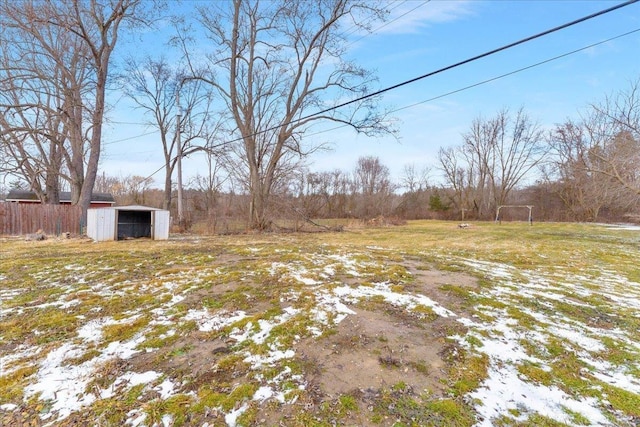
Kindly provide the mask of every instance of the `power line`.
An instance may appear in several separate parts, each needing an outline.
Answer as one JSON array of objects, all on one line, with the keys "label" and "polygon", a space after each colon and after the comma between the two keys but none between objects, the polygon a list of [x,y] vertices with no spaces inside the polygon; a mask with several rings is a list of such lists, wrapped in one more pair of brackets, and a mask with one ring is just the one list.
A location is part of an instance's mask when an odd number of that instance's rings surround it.
[{"label": "power line", "polygon": [[[536,67],[580,52],[609,42],[635,33],[640,32],[640,27],[626,32],[565,53],[511,71],[464,87],[441,94],[430,98],[389,111],[389,113],[393,113],[405,110],[429,102],[454,94],[489,83]],[[308,136],[313,136],[351,126],[347,124],[344,124],[309,134]]]},{"label": "power line", "polygon": [[395,18],[385,23],[374,30],[373,33],[374,34],[381,29],[386,27],[418,9],[430,2],[433,0],[426,0],[421,3],[413,8],[408,10]]},{"label": "power line", "polygon": [[[365,20],[358,23],[358,24],[354,23],[348,28],[341,32],[341,36],[346,38],[356,33],[366,26],[374,21],[378,20],[378,18],[374,16],[370,16]],[[390,13],[394,10],[403,6],[409,0],[404,0],[402,1],[396,1],[394,6],[390,8],[387,12]],[[368,32],[365,36],[373,33],[379,29]],[[428,0],[426,1],[432,1]]]},{"label": "power line", "polygon": [[[623,33],[562,54],[511,71],[467,86],[432,97],[427,99],[389,111],[393,113],[412,108],[419,105],[439,99],[495,81],[554,61],[583,51],[612,41],[635,33],[640,32],[639,28]],[[312,133],[306,136],[313,136],[334,131],[343,128],[351,126],[345,124]],[[146,178],[150,178],[166,166],[162,166]],[[222,143],[217,146],[223,146],[231,141]]]},{"label": "power line", "polygon": [[[577,19],[494,49],[422,75],[385,88],[367,95],[339,104],[280,125],[274,126],[250,135],[250,137],[278,129],[291,123],[298,122],[341,108],[345,106],[371,98],[401,87],[481,59],[511,48],[556,32],[614,11],[638,2],[639,0],[630,0],[611,7]],[[562,55],[492,78],[451,92],[392,111],[395,112],[466,90],[540,65],[615,39],[621,37],[640,31],[640,28],[626,33]],[[221,146],[235,142],[242,141],[245,137],[240,137],[218,144]],[[149,178],[164,168],[164,165],[150,175]],[[334,130],[341,127],[331,129]],[[134,137],[126,139],[133,139]]]},{"label": "power line", "polygon": [[[358,102],[374,97],[398,88],[461,66],[525,43],[559,31],[603,15],[633,4],[640,0],[629,0],[622,3],[569,22],[505,45],[436,70],[428,73],[385,88],[380,90],[337,105],[325,109],[254,133],[246,136],[251,137],[275,130],[293,123],[302,121],[349,105]],[[246,137],[241,137],[226,141],[228,143],[241,141]]]},{"label": "power line", "polygon": [[146,133],[121,139],[112,141],[106,142],[102,145],[109,145],[134,139],[140,138],[146,136],[152,135],[157,133],[157,129]]},{"label": "power line", "polygon": [[[351,46],[356,43],[373,34],[375,34],[380,30],[390,25],[395,22],[425,5],[432,0],[425,0],[417,6],[413,7],[414,8],[408,10],[400,15],[376,28],[369,33],[365,34],[359,38],[350,42],[347,47]],[[397,6],[391,9],[392,10],[407,2],[403,2]]]},{"label": "power line", "polygon": [[[387,22],[373,30],[369,33],[349,43],[347,46],[350,46],[377,32],[382,29],[395,22],[407,15],[411,13],[432,1],[433,0],[425,0],[418,5]],[[149,126],[149,123],[126,122],[109,120],[109,124],[137,125],[138,126]],[[351,29],[344,34],[345,36],[349,35],[353,33],[357,30],[357,26],[354,25]],[[394,10],[408,2],[406,0],[401,2],[389,10]],[[109,142],[112,143],[125,141],[123,140],[118,140],[118,141]],[[140,136],[145,136],[149,134],[140,135]],[[132,139],[137,137],[131,137]]]},{"label": "power line", "polygon": [[583,47],[530,65],[505,73],[495,77],[478,82],[474,84],[439,95],[425,100],[390,111],[392,113],[400,111],[441,98],[473,88],[514,74],[542,65],[568,56],[597,46],[635,33],[640,32],[640,27],[622,34]]},{"label": "power line", "polygon": [[[475,61],[539,38],[567,28],[605,14],[630,5],[640,0],[630,0],[625,2],[561,25],[519,40],[475,56],[417,77],[388,87],[383,89],[320,111],[300,118],[285,124],[288,124],[308,119],[342,107],[374,97],[384,93],[435,75]],[[264,132],[274,130],[282,126],[278,126],[271,129],[264,130]]]}]

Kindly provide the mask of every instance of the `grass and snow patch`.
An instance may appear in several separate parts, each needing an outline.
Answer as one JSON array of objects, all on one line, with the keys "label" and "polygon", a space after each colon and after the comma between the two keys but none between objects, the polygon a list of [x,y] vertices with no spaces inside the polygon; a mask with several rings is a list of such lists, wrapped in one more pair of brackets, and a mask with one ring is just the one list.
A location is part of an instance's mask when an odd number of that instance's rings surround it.
[{"label": "grass and snow patch", "polygon": [[[564,425],[631,426],[640,421],[640,293],[635,263],[640,254],[630,231],[615,229],[605,240],[610,247],[594,249],[580,240],[597,238],[583,233],[575,243],[566,243],[565,234],[583,232],[561,228],[562,241],[531,228],[528,244],[519,246],[517,255],[501,249],[504,236],[495,231],[495,249],[461,241],[446,247],[452,232],[444,225],[429,239],[405,239],[402,233],[417,232],[406,226],[383,240],[389,247],[366,241],[333,246],[299,242],[289,247],[276,239],[263,243],[225,241],[230,248],[205,240],[159,243],[129,251],[122,245],[57,248],[61,260],[72,252],[78,259],[59,268],[45,246],[34,248],[15,243],[11,267],[0,271],[0,414],[7,423],[17,420],[23,408],[32,408],[43,424],[54,424],[71,417],[76,422],[102,421],[116,425],[151,426],[188,424],[241,426],[259,422],[258,412],[271,410],[271,417],[290,416],[302,425],[310,420],[386,425],[384,420],[464,425],[532,425],[550,420]],[[434,346],[453,342],[452,361],[433,361],[437,370],[449,376],[439,379],[440,388],[419,394],[405,383],[391,384],[389,390],[361,389],[319,406],[316,401],[323,366],[299,353],[298,345],[330,338],[345,320],[359,317],[359,310],[381,310],[400,325],[410,322],[417,331],[433,322],[443,324],[440,337],[430,337]],[[389,348],[379,355],[377,368],[429,375],[431,365],[423,360],[407,362],[406,347],[392,348],[386,335],[341,337],[344,348],[335,348],[335,354],[363,351],[373,340]],[[462,271],[477,277],[482,285],[467,289],[447,282],[447,298],[435,285],[408,286],[420,278],[408,272],[408,259]],[[464,235],[488,233],[480,225]]]}]

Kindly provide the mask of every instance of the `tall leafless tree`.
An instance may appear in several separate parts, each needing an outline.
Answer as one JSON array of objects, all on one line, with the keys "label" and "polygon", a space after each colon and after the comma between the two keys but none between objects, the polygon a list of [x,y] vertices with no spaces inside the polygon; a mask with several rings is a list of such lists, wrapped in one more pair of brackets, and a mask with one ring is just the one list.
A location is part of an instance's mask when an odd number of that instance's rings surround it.
[{"label": "tall leafless tree", "polygon": [[588,136],[590,162],[588,164],[591,171],[610,177],[624,187],[637,195],[640,195],[640,77],[626,88],[613,95],[606,97],[603,102],[591,104],[584,120],[584,126]]},{"label": "tall leafless tree", "polygon": [[[72,182],[69,160],[73,158],[72,150],[75,146],[71,139],[84,137],[75,125],[84,118],[86,112],[77,104],[83,93],[90,90],[87,69],[89,52],[73,33],[49,25],[47,18],[55,13],[54,8],[49,4],[25,1],[19,9],[12,3],[3,0],[0,4],[0,42],[3,47],[0,60],[0,117],[1,147],[4,159],[3,170],[25,180],[43,202],[58,204],[61,180]],[[79,195],[79,188],[74,188],[75,194]]]},{"label": "tall leafless tree", "polygon": [[[108,0],[104,2],[75,0],[49,2],[23,0],[17,8],[14,1],[0,0],[0,22],[3,51],[0,80],[2,88],[10,91],[12,98],[5,97],[1,107],[5,117],[16,118],[2,123],[2,143],[15,156],[17,171],[27,174],[26,178],[35,189],[44,171],[41,167],[22,167],[29,162],[48,165],[45,188],[61,178],[60,172],[66,169],[72,193],[72,202],[82,206],[85,218],[95,183],[101,151],[102,129],[106,103],[106,92],[112,55],[123,24],[139,24],[147,17],[142,11],[156,5],[140,0]],[[61,154],[64,160],[63,166],[58,159]]]},{"label": "tall leafless tree", "polygon": [[[211,98],[210,93],[204,90],[202,81],[185,78],[185,73],[176,67],[172,67],[164,57],[155,60],[148,56],[141,59],[133,58],[127,61],[121,80],[123,84],[124,93],[133,101],[136,107],[144,112],[148,120],[148,124],[158,131],[165,161],[164,196],[163,208],[168,210],[171,206],[172,184],[172,176],[178,160],[178,153],[184,156],[208,149],[207,142],[214,136],[207,134],[216,128],[210,115]],[[177,146],[179,141],[181,145],[179,150]],[[176,123],[180,117],[180,124]],[[180,125],[180,133],[177,132]]]},{"label": "tall leafless tree", "polygon": [[582,221],[596,221],[601,209],[606,206],[610,206],[615,200],[618,186],[612,179],[591,170],[588,139],[586,129],[580,124],[569,120],[554,129],[549,136],[551,150],[550,155],[543,170],[545,179],[567,208],[570,218]]},{"label": "tall leafless tree", "polygon": [[580,121],[568,121],[556,126],[550,136],[550,142],[553,150],[551,158],[552,172],[547,174],[547,178],[574,218],[582,220],[597,220],[601,209],[606,207],[610,210],[627,210],[637,205],[640,192],[640,79],[625,89],[612,96],[605,97],[604,101],[589,105]]},{"label": "tall leafless tree", "polygon": [[402,186],[409,192],[421,191],[427,188],[429,184],[429,179],[432,167],[424,166],[419,170],[416,165],[417,164],[411,163],[403,165],[403,172],[401,178]]},{"label": "tall leafless tree", "polygon": [[456,210],[460,211],[463,217],[466,212],[473,211],[477,212],[477,209],[473,210],[474,192],[476,186],[473,181],[474,177],[472,166],[467,165],[464,160],[465,154],[462,147],[441,147],[438,152],[438,160],[445,179],[452,190],[452,201]]},{"label": "tall leafless tree", "polygon": [[[301,159],[319,147],[303,142],[303,135],[314,122],[329,120],[350,125],[359,132],[371,135],[390,132],[389,126],[371,98],[334,110],[327,109],[348,97],[356,99],[368,93],[369,85],[375,80],[371,74],[354,63],[345,60],[347,26],[363,28],[362,22],[372,23],[370,17],[382,18],[385,12],[371,1],[327,0],[261,2],[257,0],[234,0],[230,2],[211,3],[200,7],[200,23],[213,48],[206,55],[207,74],[201,77],[213,86],[230,116],[229,133],[235,141],[229,148],[240,158],[250,196],[249,223],[251,228],[262,229],[269,227],[269,203],[280,169],[290,169]],[[192,59],[194,70],[199,65]]]},{"label": "tall leafless tree", "polygon": [[473,121],[470,131],[463,135],[464,141],[460,149],[440,150],[440,161],[451,185],[456,188],[462,204],[462,193],[472,192],[472,199],[470,208],[474,210],[479,218],[485,217],[498,206],[506,203],[512,190],[540,163],[546,150],[542,131],[538,125],[530,119],[523,109],[519,109],[513,117],[506,108],[490,119],[477,118]]},{"label": "tall leafless tree", "polygon": [[389,202],[396,187],[391,181],[389,168],[381,162],[378,157],[370,156],[359,157],[353,173],[353,184],[354,192],[360,200],[356,213],[360,218],[369,219],[376,216],[388,214],[392,208]]}]

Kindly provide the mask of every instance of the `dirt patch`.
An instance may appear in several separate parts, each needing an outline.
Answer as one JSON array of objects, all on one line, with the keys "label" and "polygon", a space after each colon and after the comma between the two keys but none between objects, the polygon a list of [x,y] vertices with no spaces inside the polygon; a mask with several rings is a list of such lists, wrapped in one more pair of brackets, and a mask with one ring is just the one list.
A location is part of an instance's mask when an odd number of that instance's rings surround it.
[{"label": "dirt patch", "polygon": [[[387,395],[428,396],[436,400],[447,395],[449,369],[455,362],[449,354],[452,345],[447,336],[465,333],[465,327],[453,317],[439,317],[426,319],[389,304],[372,305],[366,304],[361,307],[350,307],[356,313],[346,317],[329,335],[319,339],[305,339],[296,345],[296,356],[302,360],[307,368],[307,400],[298,403],[310,414],[317,414],[316,419],[326,419],[326,412],[337,413],[341,411],[341,399],[348,395],[357,402],[357,410],[350,411],[333,420],[342,425],[393,425],[395,420],[388,417],[372,421],[377,408]],[[445,284],[465,290],[475,290],[478,285],[476,278],[463,273],[427,269],[422,263],[411,261],[404,265],[416,279],[404,287],[406,292],[427,296],[460,316],[467,316],[461,292],[447,292]],[[276,413],[263,406],[258,419],[274,425],[285,420],[285,424],[292,420],[288,419],[289,408],[280,407]]]},{"label": "dirt patch", "polygon": [[415,261],[409,261],[403,264],[412,275],[414,277],[414,281],[404,287],[406,291],[424,295],[432,299],[460,316],[471,316],[460,292],[455,292],[445,289],[449,287],[460,289],[464,292],[469,291],[475,291],[479,289],[478,279],[468,274],[461,272],[452,272],[435,269],[428,265]]},{"label": "dirt patch", "polygon": [[316,362],[320,372],[316,379],[325,398],[330,399],[360,390],[385,388],[403,382],[420,391],[440,392],[442,388],[441,382],[443,363],[438,354],[443,346],[442,339],[438,338],[430,326],[418,327],[398,320],[387,314],[362,310],[355,310],[357,314],[349,316],[338,325],[336,333],[320,340],[306,340],[299,345],[297,351],[302,357]]},{"label": "dirt patch", "polygon": [[137,372],[145,372],[151,370],[162,372],[177,383],[182,384],[183,391],[197,390],[200,385],[209,381],[215,366],[218,360],[231,352],[230,343],[219,339],[207,340],[199,339],[193,335],[180,339],[171,345],[152,353],[139,353],[130,360],[133,370]]}]

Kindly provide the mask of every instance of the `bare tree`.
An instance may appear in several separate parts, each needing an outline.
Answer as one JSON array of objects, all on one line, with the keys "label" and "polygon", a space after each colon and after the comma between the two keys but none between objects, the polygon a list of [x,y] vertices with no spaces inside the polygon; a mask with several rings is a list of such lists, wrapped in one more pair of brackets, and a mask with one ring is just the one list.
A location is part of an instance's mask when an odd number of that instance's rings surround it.
[{"label": "bare tree", "polygon": [[453,191],[453,196],[452,200],[454,207],[462,213],[463,217],[466,212],[472,210],[473,202],[473,191],[476,187],[473,180],[474,178],[471,167],[466,164],[464,160],[464,153],[462,147],[440,147],[438,154],[438,159],[445,177]]},{"label": "bare tree", "polygon": [[582,125],[569,120],[563,124],[556,127],[549,136],[550,146],[552,150],[547,162],[550,167],[544,169],[545,178],[553,190],[560,198],[569,212],[571,219],[583,221],[596,221],[601,210],[604,206],[611,205],[615,200],[618,186],[611,178],[592,171],[591,162],[590,149],[586,130]]},{"label": "bare tree", "polygon": [[[106,104],[106,94],[111,58],[123,23],[142,23],[144,16],[141,10],[154,5],[140,0],[109,0],[105,2],[73,0],[50,2],[27,0],[20,2],[20,7],[7,0],[1,0],[0,5],[0,23],[3,47],[10,46],[2,62],[2,84],[18,95],[16,99],[39,100],[37,104],[24,103],[3,105],[4,110],[24,117],[33,125],[28,133],[19,134],[24,129],[14,123],[3,123],[3,144],[12,146],[14,154],[21,154],[16,144],[31,144],[39,154],[35,157],[32,150],[23,152],[24,157],[15,163],[20,168],[23,159],[43,158],[48,156],[47,150],[39,149],[46,146],[53,155],[52,167],[47,172],[53,176],[44,180],[59,180],[52,169],[58,166],[58,150],[62,151],[72,194],[72,202],[82,206],[85,217],[95,182],[101,151],[102,127]],[[51,134],[39,135],[35,131],[41,122],[54,121],[45,129],[54,130]],[[38,174],[25,177],[30,183],[38,180]],[[39,169],[21,171],[34,174],[43,172]],[[43,100],[38,92],[53,98]],[[22,90],[26,87],[29,93],[27,97]],[[21,84],[31,80],[28,86]],[[38,123],[36,116],[42,117]]]},{"label": "bare tree", "polygon": [[224,186],[229,180],[229,175],[227,174],[223,163],[218,160],[222,157],[207,150],[206,155],[207,172],[204,175],[198,174],[191,179],[191,187],[196,189],[202,195],[200,204],[195,207],[204,212],[210,231],[215,231],[218,223],[218,218],[221,216],[218,207]]},{"label": "bare tree", "polygon": [[383,115],[378,113],[372,97],[339,109],[329,109],[332,98],[335,106],[346,96],[355,97],[368,93],[368,85],[374,80],[370,73],[355,64],[343,60],[346,47],[344,25],[363,27],[362,22],[372,23],[365,15],[380,19],[384,12],[372,2],[344,0],[328,0],[261,2],[257,0],[235,0],[231,2],[213,3],[200,7],[200,21],[207,36],[215,47],[207,57],[207,74],[198,74],[214,87],[231,119],[230,134],[235,135],[231,150],[242,160],[236,165],[242,167],[250,196],[249,223],[251,228],[262,229],[269,227],[269,201],[281,169],[289,170],[319,147],[303,144],[302,135],[315,121],[328,120],[348,124],[358,131],[371,135],[390,132]]},{"label": "bare tree", "polygon": [[[1,143],[4,161],[3,170],[23,179],[43,202],[58,204],[61,180],[73,181],[70,160],[74,160],[74,138],[83,138],[82,130],[75,125],[87,115],[78,100],[84,92],[90,91],[87,60],[89,52],[73,33],[48,24],[47,17],[54,15],[56,11],[50,5],[26,1],[17,9],[13,3],[2,1],[0,5],[0,42],[3,47],[0,60],[0,121]],[[77,187],[72,186],[77,196],[81,190]]]},{"label": "bare tree", "polygon": [[304,179],[301,197],[303,198],[302,208],[307,216],[311,218],[327,217],[331,206],[331,173],[327,172],[312,172],[304,174]]},{"label": "bare tree", "polygon": [[401,178],[402,186],[407,189],[408,192],[420,191],[427,188],[429,184],[429,178],[431,171],[431,167],[427,166],[423,166],[419,171],[414,163],[403,165],[403,174]]},{"label": "bare tree", "polygon": [[584,126],[588,134],[589,156],[591,160],[588,164],[589,170],[612,178],[622,186],[636,194],[640,194],[640,77],[626,89],[611,96],[607,96],[603,102],[591,104],[590,108],[584,120]]},{"label": "bare tree", "polygon": [[[134,103],[136,107],[144,112],[149,121],[149,125],[157,130],[160,138],[165,162],[164,197],[163,207],[168,210],[171,206],[172,184],[172,176],[178,160],[178,153],[185,156],[207,149],[207,142],[212,136],[207,135],[216,127],[211,122],[210,108],[211,100],[210,94],[204,90],[202,81],[185,79],[185,72],[170,66],[165,58],[155,59],[148,57],[141,60],[131,59],[127,62],[124,72],[120,79],[123,83],[124,92]],[[182,147],[176,147],[179,141]],[[180,124],[176,122],[180,117]],[[196,140],[202,141],[199,145]]]},{"label": "bare tree", "polygon": [[543,133],[538,124],[532,121],[522,108],[516,112],[514,117],[510,117],[508,109],[501,111],[494,120],[497,130],[497,138],[495,150],[496,163],[489,170],[490,178],[495,205],[500,205],[506,202],[511,192],[541,161],[548,150],[544,143]]},{"label": "bare tree", "polygon": [[463,136],[464,142],[460,149],[440,150],[440,161],[450,183],[456,190],[462,208],[470,202],[463,202],[463,194],[472,193],[471,207],[480,219],[492,212],[496,206],[506,203],[512,190],[540,163],[546,150],[542,132],[537,124],[521,109],[512,117],[507,109],[501,111],[492,119],[477,118],[473,121],[470,131]]},{"label": "bare tree", "polygon": [[381,215],[385,215],[391,211],[390,200],[396,186],[390,181],[390,172],[388,167],[381,163],[379,158],[371,156],[359,157],[353,175],[353,181],[355,193],[358,194],[361,202],[358,211],[358,215],[362,218],[366,219]]},{"label": "bare tree", "polygon": [[606,207],[610,210],[627,210],[637,205],[640,192],[640,80],[630,84],[629,89],[618,92],[615,96],[607,96],[602,102],[590,104],[580,122],[569,121],[555,127],[550,137],[550,142],[553,149],[552,163],[554,174],[548,173],[548,181],[553,182],[556,193],[562,199],[574,218],[582,220],[597,220],[600,210]]}]

